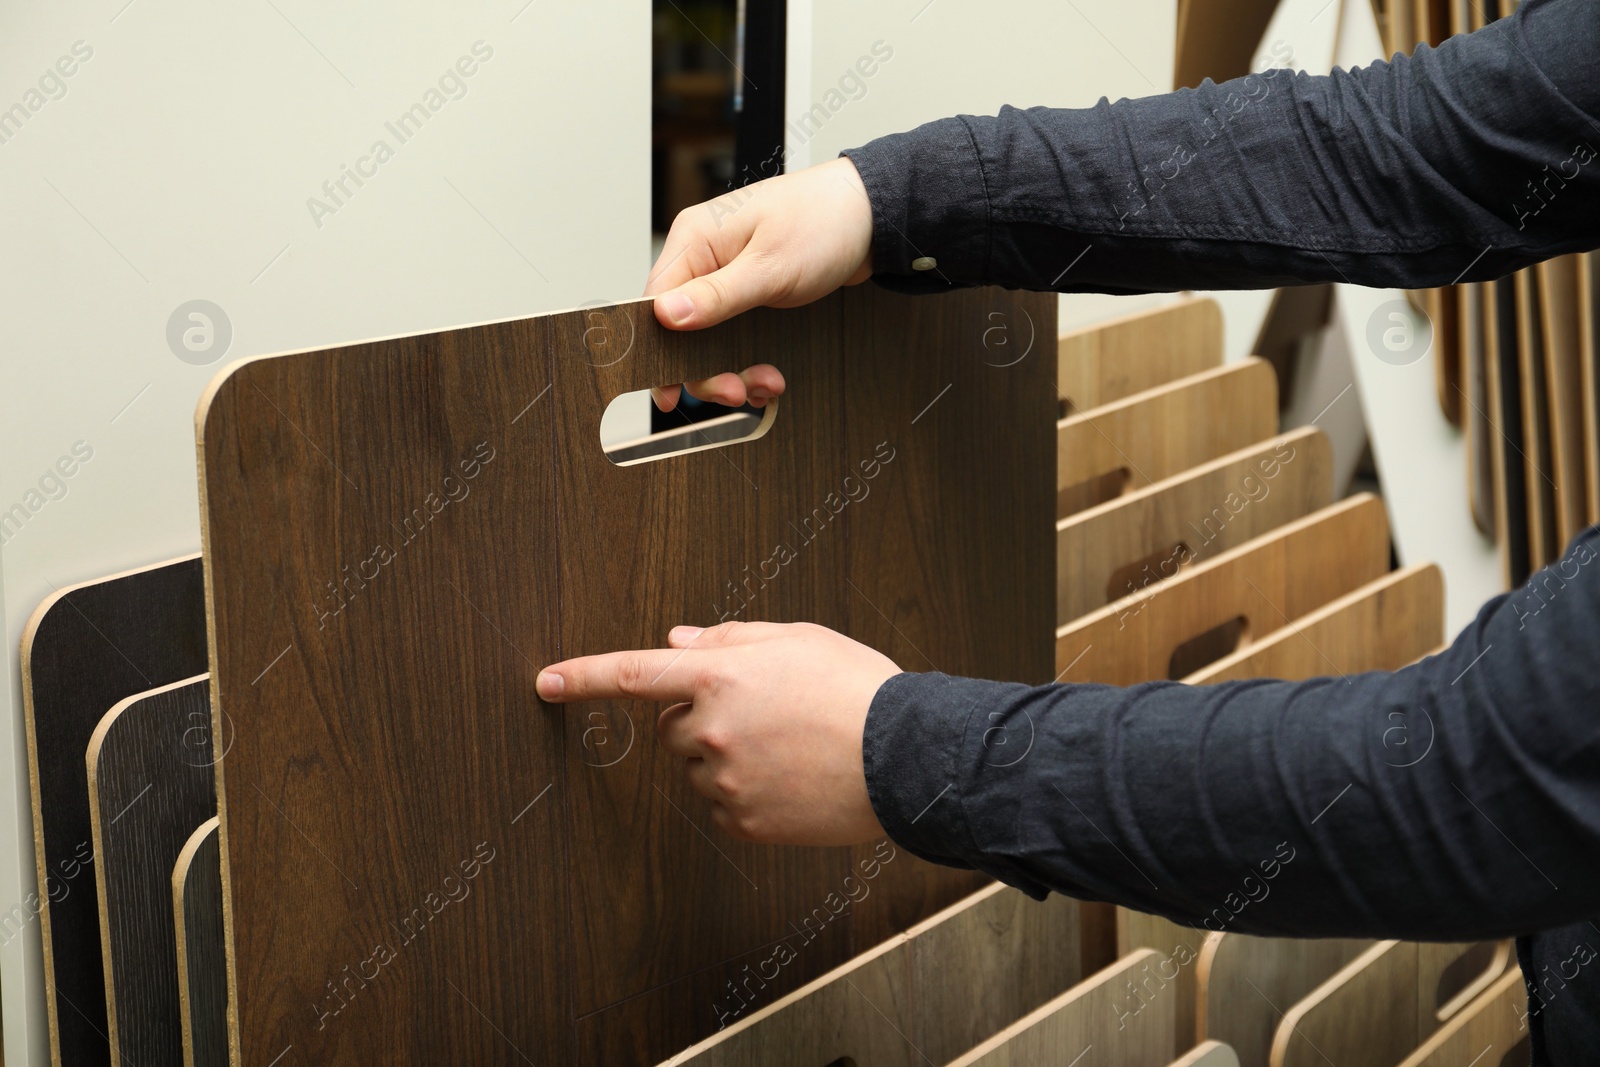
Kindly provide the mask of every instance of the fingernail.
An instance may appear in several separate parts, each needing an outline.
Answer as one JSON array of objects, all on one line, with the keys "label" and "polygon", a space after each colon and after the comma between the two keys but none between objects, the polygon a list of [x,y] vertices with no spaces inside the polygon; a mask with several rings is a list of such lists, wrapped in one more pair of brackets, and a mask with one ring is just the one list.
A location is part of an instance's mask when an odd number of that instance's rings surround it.
[{"label": "fingernail", "polygon": [[548,700],[552,700],[560,696],[564,689],[564,679],[560,675],[546,671],[539,674],[536,680],[536,689],[541,697]]},{"label": "fingernail", "polygon": [[704,628],[689,626],[678,626],[673,628],[670,636],[675,639],[689,641],[695,640],[705,632]]},{"label": "fingernail", "polygon": [[680,292],[672,292],[660,297],[660,305],[672,322],[678,324],[686,322],[692,315],[694,311],[693,301],[687,294]]}]

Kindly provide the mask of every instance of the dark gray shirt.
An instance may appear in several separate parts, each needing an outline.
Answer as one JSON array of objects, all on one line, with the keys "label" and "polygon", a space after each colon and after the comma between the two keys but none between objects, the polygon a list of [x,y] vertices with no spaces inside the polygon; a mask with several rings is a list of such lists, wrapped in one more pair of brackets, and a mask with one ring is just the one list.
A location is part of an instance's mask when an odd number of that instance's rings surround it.
[{"label": "dark gray shirt", "polygon": [[[870,709],[863,743],[869,793],[879,819],[895,842],[934,862],[980,869],[1037,897],[1053,891],[1126,905],[1197,926],[1261,934],[1455,940],[1515,936],[1529,989],[1534,1064],[1570,1065],[1600,1060],[1600,888],[1600,528],[1590,529],[1522,589],[1492,600],[1446,651],[1400,671],[1292,682],[1035,686],[905,673],[883,684]],[[1420,287],[1496,278],[1549,256],[1600,246],[1600,4],[1592,0],[1532,0],[1482,31],[1412,55],[1320,78],[1276,70],[1218,85],[1079,110],[1037,108],[947,119],[849,151],[873,202],[875,281],[911,292],[984,284],[1065,291],[1129,292],[1260,287],[1332,280],[1375,286]],[[996,738],[1032,747],[1015,763],[993,758]]]}]

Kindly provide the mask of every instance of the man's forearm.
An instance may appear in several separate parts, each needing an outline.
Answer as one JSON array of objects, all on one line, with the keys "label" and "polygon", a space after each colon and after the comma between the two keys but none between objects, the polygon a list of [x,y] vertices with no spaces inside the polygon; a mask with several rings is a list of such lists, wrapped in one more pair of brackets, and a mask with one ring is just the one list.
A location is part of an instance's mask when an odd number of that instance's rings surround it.
[{"label": "man's forearm", "polygon": [[1039,897],[1049,890],[1112,901],[1209,928],[1268,934],[1465,939],[1506,936],[1584,919],[1600,911],[1600,786],[1600,688],[1591,665],[1600,635],[1600,535],[1597,528],[1521,590],[1490,603],[1447,651],[1404,670],[1297,682],[1255,681],[1191,687],[1162,681],[1123,689],[1096,685],[1027,686],[904,673],[884,683],[873,702],[863,740],[869,794],[880,822],[897,844],[934,861],[978,868]]},{"label": "man's forearm", "polygon": [[1273,69],[1222,84],[1079,110],[1005,108],[999,116],[944,119],[849,151],[874,204],[874,278],[892,288],[917,292],[978,283],[1064,291],[1130,292],[1267,287],[1318,281],[1415,287],[1491,278],[1550,256],[1600,245],[1600,85],[1592,74],[1600,48],[1600,6],[1589,0],[1538,0],[1484,31],[1384,63],[1319,77]]}]

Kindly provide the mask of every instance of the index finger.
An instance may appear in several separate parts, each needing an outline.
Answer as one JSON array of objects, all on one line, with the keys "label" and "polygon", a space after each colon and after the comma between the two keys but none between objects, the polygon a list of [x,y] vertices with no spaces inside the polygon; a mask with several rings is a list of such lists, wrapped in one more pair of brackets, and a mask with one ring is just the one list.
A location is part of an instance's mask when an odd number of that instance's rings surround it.
[{"label": "index finger", "polygon": [[539,697],[551,702],[568,702],[605,699],[632,699],[677,702],[693,701],[696,659],[706,653],[697,650],[679,649],[648,649],[573,658],[544,668],[535,680]]}]

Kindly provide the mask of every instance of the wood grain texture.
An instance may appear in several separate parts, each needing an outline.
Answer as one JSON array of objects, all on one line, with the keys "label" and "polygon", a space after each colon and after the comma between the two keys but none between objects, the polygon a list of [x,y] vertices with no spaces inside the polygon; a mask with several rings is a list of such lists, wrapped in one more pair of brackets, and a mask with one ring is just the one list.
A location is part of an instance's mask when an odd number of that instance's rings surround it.
[{"label": "wood grain texture", "polygon": [[1518,348],[1515,282],[1509,277],[1485,284],[1485,325],[1487,378],[1492,437],[1492,461],[1495,531],[1504,588],[1517,588],[1530,574],[1528,518],[1525,503],[1527,470],[1522,451],[1523,426],[1520,375],[1516,353]]},{"label": "wood grain texture", "polygon": [[1171,982],[1174,1005],[1174,1028],[1176,1047],[1181,1048],[1198,1041],[1199,1033],[1196,1017],[1197,989],[1197,967],[1207,931],[1175,923],[1165,918],[1115,906],[1112,919],[1115,931],[1114,959],[1119,959],[1141,948],[1154,948],[1160,953],[1159,973]]},{"label": "wood grain texture", "polygon": [[1099,494],[1085,491],[1086,483],[1122,471],[1127,491],[1141,488],[1274,435],[1278,428],[1276,381],[1269,363],[1252,358],[1174,381],[1065,419],[1057,424],[1058,519],[1102,502]]},{"label": "wood grain texture", "polygon": [[[1489,990],[1459,1013],[1401,1062],[1400,1067],[1511,1067],[1528,1062],[1528,1031],[1524,1022],[1527,1012],[1527,994],[1525,982],[1519,969],[1513,968],[1493,983]],[[1520,1047],[1521,1056],[1513,1056]]]},{"label": "wood grain texture", "polygon": [[[983,879],[897,856],[859,904],[844,898],[874,851],[765,848],[731,841],[710,826],[709,807],[654,744],[654,706],[623,702],[544,708],[531,691],[537,668],[565,656],[660,644],[672,624],[730,619],[813,620],[878,646],[910,668],[1048,681],[1052,592],[1031,578],[1052,565],[1052,361],[988,348],[998,321],[1023,342],[1055,336],[1054,297],[980,289],[916,300],[864,286],[793,311],[758,311],[694,335],[661,330],[646,301],[241,363],[214,383],[199,416],[217,706],[269,726],[238,739],[220,778],[231,991],[240,1026],[233,1062],[333,1063],[657,1062],[716,1029],[715,1009],[804,917],[822,907],[827,927],[775,981],[755,986],[751,1011],[972,891]],[[620,468],[600,453],[597,424],[607,401],[620,393],[743,366],[756,354],[782,368],[790,386],[768,432],[758,440]],[[1015,431],[974,442],[971,418],[1014,424]],[[949,618],[1005,615],[996,627],[950,627]],[[286,940],[271,931],[291,921],[304,935]]]},{"label": "wood grain texture", "polygon": [[1463,375],[1462,340],[1460,330],[1460,300],[1457,286],[1423,290],[1423,307],[1431,325],[1437,397],[1443,414],[1451,424],[1459,427],[1462,422],[1461,386]]},{"label": "wood grain texture", "polygon": [[1540,326],[1543,299],[1536,269],[1526,268],[1514,276],[1516,302],[1518,367],[1521,380],[1522,430],[1521,450],[1526,467],[1525,489],[1530,569],[1536,571],[1555,559],[1559,551],[1552,455],[1551,418],[1543,352],[1543,336]]},{"label": "wood grain texture", "polygon": [[1058,522],[1056,550],[1057,620],[1062,624],[1172,574],[1332,502],[1332,447],[1324,432],[1307,427],[1263,441]]},{"label": "wood grain texture", "polygon": [[1587,476],[1586,497],[1586,521],[1590,524],[1600,523],[1600,253],[1590,252],[1578,257],[1578,294],[1580,369],[1584,450]]},{"label": "wood grain texture", "polygon": [[1589,479],[1583,420],[1583,389],[1579,310],[1580,297],[1577,256],[1563,256],[1537,264],[1535,270],[1539,282],[1541,339],[1549,419],[1557,552],[1588,524],[1587,488]]},{"label": "wood grain texture", "polygon": [[911,1065],[946,1062],[1077,983],[1077,903],[1065,897],[1035,903],[1014,890],[994,884],[672,1058],[672,1067],[815,1067],[846,1057],[859,1064]]},{"label": "wood grain texture", "polygon": [[1187,1053],[1172,1062],[1168,1067],[1241,1067],[1240,1058],[1232,1048],[1220,1041],[1208,1040],[1197,1045]]},{"label": "wood grain texture", "polygon": [[1058,1067],[1093,1049],[1095,1062],[1127,1067],[1165,1067],[1175,1055],[1172,996],[1162,989],[1156,970],[1161,954],[1146,948],[1119,961],[1021,1019],[952,1062],[948,1067]]},{"label": "wood grain texture", "polygon": [[55,1066],[110,1064],[99,912],[92,885],[94,852],[84,754],[97,725],[112,706],[128,696],[207,671],[202,563],[196,555],[61,589],[41,603],[27,623],[21,642],[22,680],[38,884],[43,891],[36,903],[42,932],[51,1058]]},{"label": "wood grain texture", "polygon": [[1223,364],[1223,324],[1219,305],[1212,299],[1187,298],[1172,305],[1119,318],[1060,336],[1057,342],[1058,359],[1057,388],[1064,407],[1063,418]]},{"label": "wood grain texture", "polygon": [[[111,709],[96,728],[86,751],[101,933],[109,1044],[113,1063],[180,1063],[184,1055],[171,879],[179,855],[196,825],[215,815],[216,803],[210,730],[210,681],[204,675],[124,699]],[[202,738],[202,745],[190,744],[192,735]]]},{"label": "wood grain texture", "polygon": [[[1479,947],[1473,944],[1423,944],[1385,940],[1372,946],[1285,1011],[1272,1042],[1270,1067],[1306,1067],[1329,1060],[1343,1067],[1380,1067],[1399,1063],[1440,1027],[1442,1021],[1436,1009],[1441,983],[1452,965]],[[1504,972],[1510,953],[1501,951],[1490,953],[1484,986]]]},{"label": "wood grain texture", "polygon": [[1477,283],[1460,285],[1461,295],[1459,301],[1463,358],[1463,430],[1466,441],[1468,488],[1473,523],[1482,533],[1493,538],[1495,529],[1493,458],[1495,440],[1490,411],[1484,304],[1485,294],[1493,288]]},{"label": "wood grain texture", "polygon": [[1197,969],[1197,1005],[1201,1039],[1217,1039],[1232,1046],[1242,1067],[1267,1067],[1274,1037],[1283,1013],[1373,945],[1371,940],[1266,938],[1225,932],[1209,934],[1201,951]]},{"label": "wood grain texture", "polygon": [[1184,643],[1242,617],[1247,639],[1256,640],[1387,572],[1390,552],[1386,517],[1379,499],[1360,493],[1202,563],[1180,575],[1125,598],[1057,630],[1056,667],[1062,679],[1123,685],[1169,677],[1173,654]]},{"label": "wood grain texture", "polygon": [[1444,594],[1442,573],[1435,564],[1418,564],[1391,573],[1321,607],[1251,645],[1204,668],[1184,679],[1194,685],[1251,678],[1299,679],[1372,670],[1398,670],[1438,647],[1444,636]]},{"label": "wood grain texture", "polygon": [[171,880],[184,1067],[226,1067],[228,1060],[228,1038],[226,1008],[226,970],[218,818],[214,815],[199,826],[183,846],[174,865]]}]

